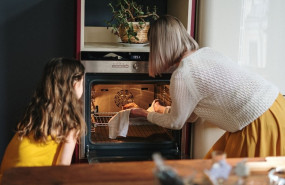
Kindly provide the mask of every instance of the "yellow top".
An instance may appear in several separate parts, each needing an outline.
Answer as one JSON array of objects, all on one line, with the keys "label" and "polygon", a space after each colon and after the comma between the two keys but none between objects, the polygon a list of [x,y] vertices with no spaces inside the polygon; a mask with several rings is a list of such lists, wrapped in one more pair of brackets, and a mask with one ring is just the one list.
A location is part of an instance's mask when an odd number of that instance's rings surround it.
[{"label": "yellow top", "polygon": [[5,170],[6,170],[13,167],[34,166],[50,166],[54,164],[55,164],[57,157],[58,151],[60,144],[51,139],[50,135],[46,144],[41,142],[36,142],[31,134],[29,137],[24,137],[22,140],[18,139],[18,134],[15,134],[14,136],[8,145],[5,152],[2,162],[0,172],[0,183],[1,181],[1,176]]}]

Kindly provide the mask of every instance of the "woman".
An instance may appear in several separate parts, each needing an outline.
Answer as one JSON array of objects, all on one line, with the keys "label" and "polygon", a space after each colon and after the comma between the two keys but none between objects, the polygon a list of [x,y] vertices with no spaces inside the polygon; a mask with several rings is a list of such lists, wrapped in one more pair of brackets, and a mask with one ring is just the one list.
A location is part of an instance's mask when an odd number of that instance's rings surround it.
[{"label": "woman", "polygon": [[45,67],[42,79],[31,100],[27,107],[24,115],[17,127],[16,133],[7,147],[2,161],[0,175],[6,170],[12,167],[30,166],[70,165],[77,138],[85,131],[85,123],[81,113],[81,105],[79,100],[83,92],[83,83],[84,67],[78,60],[63,58],[54,58],[47,63]]},{"label": "woman", "polygon": [[285,155],[285,100],[276,87],[256,74],[253,74],[243,69],[227,57],[217,52],[210,48],[205,48],[199,49],[197,43],[186,31],[182,24],[177,18],[170,16],[163,16],[153,23],[149,32],[150,53],[149,60],[149,74],[154,77],[166,71],[171,67],[176,66],[177,68],[172,74],[170,82],[170,94],[172,101],[170,111],[156,102],[154,108],[156,112],[148,112],[142,109],[132,109],[129,116],[135,117],[144,116],[151,122],[164,127],[172,129],[181,129],[188,118],[194,121],[196,116],[206,119],[227,132],[214,144],[214,145],[205,157],[210,159],[212,150],[220,150],[226,152],[228,157],[247,157],[274,156]]}]

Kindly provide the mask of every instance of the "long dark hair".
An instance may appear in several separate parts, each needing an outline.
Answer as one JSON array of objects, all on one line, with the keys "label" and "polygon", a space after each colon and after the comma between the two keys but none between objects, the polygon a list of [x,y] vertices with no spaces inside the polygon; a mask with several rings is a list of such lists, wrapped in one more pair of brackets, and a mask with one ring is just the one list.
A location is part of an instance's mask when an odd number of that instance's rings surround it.
[{"label": "long dark hair", "polygon": [[65,58],[53,58],[45,66],[42,78],[30,102],[27,107],[23,117],[17,127],[17,132],[20,138],[32,134],[35,140],[38,141],[46,142],[48,135],[58,142],[64,141],[69,131],[75,128],[77,136],[81,135],[85,129],[85,123],[82,114],[81,108],[82,108],[81,104],[76,95],[74,88],[74,83],[82,79],[84,74],[84,67],[78,60]]}]

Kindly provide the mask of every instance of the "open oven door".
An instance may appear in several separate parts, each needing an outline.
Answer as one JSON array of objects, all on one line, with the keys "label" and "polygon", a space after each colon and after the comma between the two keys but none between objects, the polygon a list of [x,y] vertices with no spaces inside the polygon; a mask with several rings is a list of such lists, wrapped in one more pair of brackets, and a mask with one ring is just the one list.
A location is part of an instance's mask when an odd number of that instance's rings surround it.
[{"label": "open oven door", "polygon": [[145,121],[143,124],[131,124],[129,125],[127,137],[120,137],[120,136],[115,139],[109,139],[109,127],[106,125],[99,125],[94,128],[90,129],[90,131],[86,137],[86,156],[89,163],[101,162],[114,161],[129,161],[152,160],[152,154],[158,152],[164,157],[168,159],[176,159],[180,158],[180,144],[176,142],[180,140],[180,131],[174,131],[149,123],[145,125]]}]

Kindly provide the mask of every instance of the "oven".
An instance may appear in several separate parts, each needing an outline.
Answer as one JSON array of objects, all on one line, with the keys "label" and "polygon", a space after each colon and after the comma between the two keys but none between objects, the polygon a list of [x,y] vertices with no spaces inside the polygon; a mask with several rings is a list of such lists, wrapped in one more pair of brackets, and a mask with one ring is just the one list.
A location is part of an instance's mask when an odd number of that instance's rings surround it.
[{"label": "oven", "polygon": [[86,69],[84,80],[84,115],[87,126],[86,135],[81,138],[79,146],[79,158],[82,160],[87,159],[89,163],[117,161],[129,161],[150,160],[153,153],[157,152],[161,153],[164,158],[169,159],[191,158],[192,150],[192,128],[190,124],[185,124],[182,130],[171,130],[149,123],[146,119],[140,118],[130,118],[130,122],[127,137],[118,137],[115,139],[109,139],[109,131],[108,122],[116,113],[122,110],[122,106],[128,103],[135,103],[140,107],[146,109],[150,107],[154,99],[159,99],[164,106],[171,106],[171,99],[169,93],[170,72],[155,78],[149,77],[148,72],[148,52],[136,52],[122,51],[118,52],[100,51],[81,51],[81,61],[84,65]]}]

